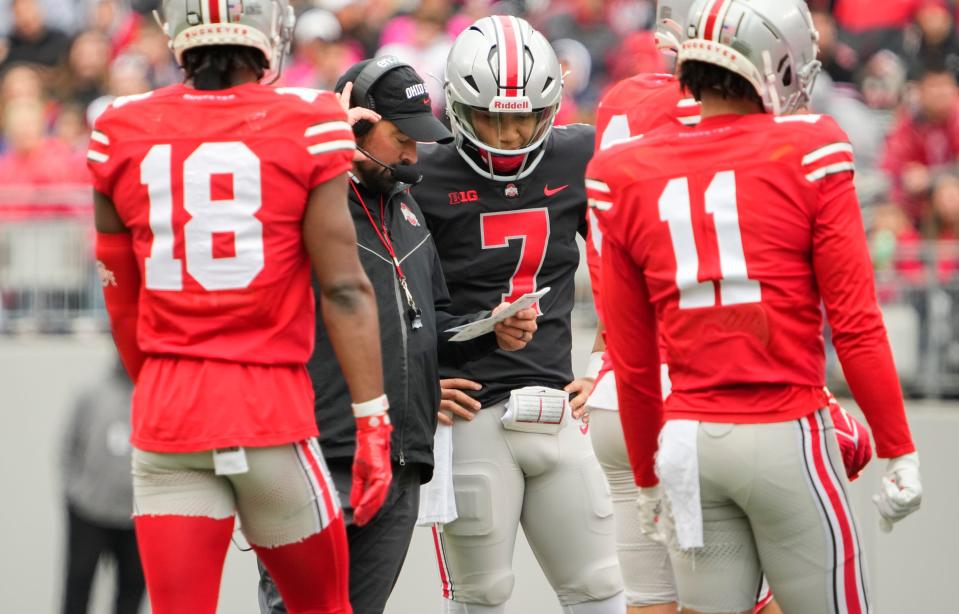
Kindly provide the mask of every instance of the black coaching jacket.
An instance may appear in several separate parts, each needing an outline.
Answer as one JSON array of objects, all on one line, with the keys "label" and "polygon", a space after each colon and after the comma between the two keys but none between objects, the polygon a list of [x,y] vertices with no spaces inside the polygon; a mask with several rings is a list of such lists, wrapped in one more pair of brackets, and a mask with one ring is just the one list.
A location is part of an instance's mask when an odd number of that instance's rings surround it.
[{"label": "black coaching jacket", "polygon": [[[385,222],[391,242],[417,306],[421,311],[422,327],[414,330],[407,313],[407,302],[391,258],[352,187],[349,191],[349,206],[356,230],[360,261],[373,286],[377,301],[385,388],[390,404],[393,461],[398,464],[417,463],[422,467],[421,481],[431,479],[433,462],[433,438],[440,399],[438,357],[442,356],[442,363],[465,363],[494,351],[498,345],[492,333],[464,343],[450,342],[445,330],[489,315],[489,311],[459,316],[449,313],[450,299],[437,252],[421,211],[409,192],[409,184],[397,183],[389,194],[383,194]],[[316,346],[308,365],[315,393],[315,411],[324,458],[332,462],[352,460],[355,448],[355,427],[349,392],[320,314],[317,301]],[[369,192],[355,179],[351,179],[377,222],[380,216],[380,195]]]}]

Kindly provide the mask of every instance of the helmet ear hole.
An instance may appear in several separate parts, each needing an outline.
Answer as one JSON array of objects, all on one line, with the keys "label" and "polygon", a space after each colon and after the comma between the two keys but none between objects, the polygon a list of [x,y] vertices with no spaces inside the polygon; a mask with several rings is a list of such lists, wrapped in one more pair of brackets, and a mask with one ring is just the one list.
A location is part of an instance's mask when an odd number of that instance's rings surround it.
[{"label": "helmet ear hole", "polygon": [[782,77],[782,82],[784,86],[789,87],[792,83],[792,73],[791,66],[787,66],[785,71]]}]

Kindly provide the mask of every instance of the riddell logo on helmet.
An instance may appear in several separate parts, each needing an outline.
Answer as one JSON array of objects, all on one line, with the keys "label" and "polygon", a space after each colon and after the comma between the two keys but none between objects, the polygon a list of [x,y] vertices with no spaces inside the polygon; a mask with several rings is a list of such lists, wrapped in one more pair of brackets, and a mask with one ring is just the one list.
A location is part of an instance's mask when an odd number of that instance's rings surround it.
[{"label": "riddell logo on helmet", "polygon": [[489,109],[491,111],[529,111],[532,107],[531,102],[527,99],[510,100],[497,97],[492,100]]}]

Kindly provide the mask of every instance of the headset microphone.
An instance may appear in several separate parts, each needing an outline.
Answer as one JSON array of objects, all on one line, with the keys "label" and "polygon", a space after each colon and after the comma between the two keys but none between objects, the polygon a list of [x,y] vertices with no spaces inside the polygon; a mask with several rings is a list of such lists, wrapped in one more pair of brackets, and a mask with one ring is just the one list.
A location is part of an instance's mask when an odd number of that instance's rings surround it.
[{"label": "headset microphone", "polygon": [[397,181],[413,185],[418,184],[422,179],[422,175],[405,165],[390,165],[380,160],[361,147],[357,146],[357,149],[365,156],[376,164],[388,170]]}]

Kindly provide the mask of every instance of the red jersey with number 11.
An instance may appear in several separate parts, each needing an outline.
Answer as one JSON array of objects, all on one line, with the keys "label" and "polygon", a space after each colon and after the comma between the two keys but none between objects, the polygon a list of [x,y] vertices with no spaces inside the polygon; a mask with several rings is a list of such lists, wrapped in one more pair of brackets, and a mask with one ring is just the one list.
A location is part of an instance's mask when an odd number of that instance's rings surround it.
[{"label": "red jersey with number 11", "polygon": [[823,387],[825,363],[820,304],[824,303],[833,331],[833,339],[851,388],[874,431],[879,455],[889,457],[913,451],[892,357],[874,292],[872,271],[852,179],[852,150],[844,133],[830,118],[810,114],[784,117],[757,115],[710,117],[692,129],[672,124],[596,155],[587,172],[588,193],[603,232],[603,273],[604,309],[624,428],[638,482],[644,486],[656,483],[652,462],[663,404],[660,394],[657,335],[661,335],[673,389],[665,404],[665,418],[741,423],[785,421],[803,416],[827,404]]},{"label": "red jersey with number 11", "polygon": [[134,401],[134,443],[154,451],[182,451],[214,445],[270,445],[312,431],[312,392],[304,366],[314,347],[314,311],[309,262],[302,239],[302,226],[309,190],[349,170],[355,145],[345,114],[332,94],[298,88],[276,89],[255,83],[222,90],[202,91],[179,85],[116,100],[95,123],[88,159],[95,189],[109,198],[131,234],[141,280],[137,341],[148,358],[139,380]]}]

